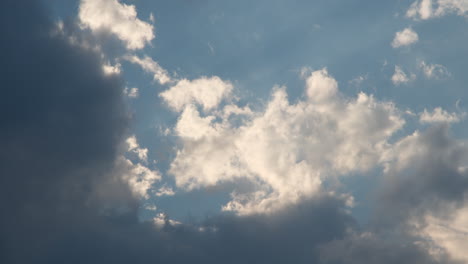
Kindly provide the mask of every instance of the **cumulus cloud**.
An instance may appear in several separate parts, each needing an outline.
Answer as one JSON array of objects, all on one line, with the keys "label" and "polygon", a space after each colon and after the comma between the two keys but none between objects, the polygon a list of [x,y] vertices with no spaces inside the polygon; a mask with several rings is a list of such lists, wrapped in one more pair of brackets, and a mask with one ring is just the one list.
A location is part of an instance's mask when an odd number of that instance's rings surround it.
[{"label": "cumulus cloud", "polygon": [[392,75],[391,79],[394,85],[399,85],[407,83],[414,80],[417,77],[413,74],[407,75],[400,66],[396,65],[395,68],[394,74]]},{"label": "cumulus cloud", "polygon": [[437,123],[441,122],[450,123],[455,123],[460,122],[462,118],[463,119],[466,114],[464,113],[459,114],[455,113],[450,113],[440,107],[436,107],[432,112],[428,112],[425,108],[424,112],[420,113],[420,119],[419,119],[421,123]]},{"label": "cumulus cloud", "polygon": [[[0,121],[0,206],[0,263],[7,263],[204,263],[316,263],[324,264],[359,263],[455,263],[451,259],[465,261],[463,235],[466,230],[465,198],[468,187],[468,151],[466,142],[451,138],[447,124],[438,124],[426,131],[390,141],[404,122],[395,106],[363,93],[353,98],[339,93],[337,81],[324,69],[311,73],[306,79],[305,95],[292,104],[284,87],[277,87],[264,109],[256,110],[230,103],[220,104],[226,93],[214,100],[192,95],[181,103],[181,116],[174,131],[182,143],[176,159],[182,162],[171,167],[180,187],[195,188],[239,177],[247,178],[254,191],[240,189],[230,204],[241,212],[262,212],[271,207],[270,214],[254,213],[242,216],[223,214],[208,218],[201,223],[181,223],[158,211],[151,223],[138,220],[139,197],[145,198],[150,181],[159,178],[145,163],[147,153],[134,136],[128,136],[129,118],[122,96],[124,87],[116,74],[104,74],[100,56],[91,50],[71,45],[66,38],[44,34],[53,27],[38,0],[3,0],[0,14],[0,32],[4,39],[0,46],[5,55],[0,62],[0,75],[3,85],[0,109],[5,114]],[[386,166],[383,195],[376,211],[383,218],[397,224],[418,221],[417,236],[425,237],[449,256],[434,258],[424,244],[415,244],[412,236],[405,240],[360,227],[347,210],[347,197],[321,191],[323,182],[330,176],[370,170],[380,163]],[[170,196],[171,189],[163,186],[156,192]],[[274,207],[281,201],[288,201],[288,206]],[[452,214],[443,217],[448,204]],[[207,106],[209,111],[202,113],[198,110]]]},{"label": "cumulus cloud", "polygon": [[82,27],[87,28],[96,33],[102,32],[102,31],[111,33],[124,42],[127,48],[131,50],[142,49],[155,38],[152,25],[137,18],[137,14],[135,6],[121,3],[117,0],[81,0],[79,8],[79,19]]},{"label": "cumulus cloud", "polygon": [[294,104],[289,104],[285,87],[277,87],[265,109],[258,112],[248,111],[223,113],[233,108],[229,105],[214,114],[202,115],[193,105],[187,105],[181,114],[175,129],[176,135],[181,138],[183,144],[171,166],[170,172],[174,175],[178,186],[189,189],[209,186],[244,178],[259,186],[252,192],[239,191],[232,194],[233,199],[223,208],[245,214],[257,212],[268,212],[298,201],[304,197],[311,197],[320,193],[323,181],[330,177],[356,171],[366,171],[379,163],[381,153],[387,148],[387,139],[405,124],[397,109],[390,102],[379,102],[369,95],[361,93],[355,98],[345,98],[339,93],[337,81],[328,74],[326,69],[314,71],[306,80],[306,91],[307,97]]},{"label": "cumulus cloud", "polygon": [[415,1],[410,7],[407,11],[406,16],[409,17],[414,18],[419,17],[422,19],[426,19],[430,18],[433,14],[433,5],[432,0],[423,0],[419,1]]},{"label": "cumulus cloud", "polygon": [[407,17],[415,19],[420,19],[424,20],[443,16],[447,14],[454,13],[460,16],[466,16],[468,11],[468,2],[465,0],[420,0],[412,3],[406,14]]},{"label": "cumulus cloud", "polygon": [[216,76],[211,77],[203,77],[193,80],[182,79],[169,89],[159,94],[174,111],[182,111],[187,105],[196,104],[202,106],[204,110],[209,110],[218,106],[222,100],[228,98],[231,94],[233,86],[230,82],[223,80]]},{"label": "cumulus cloud", "polygon": [[438,64],[429,64],[424,61],[422,61],[419,65],[420,68],[425,76],[429,79],[443,79],[448,77],[451,75],[447,68],[442,65]]},{"label": "cumulus cloud", "polygon": [[149,56],[145,56],[142,58],[139,57],[134,55],[127,55],[129,56],[124,56],[124,59],[128,60],[130,62],[138,65],[146,72],[153,74],[153,79],[161,84],[165,84],[169,82],[171,82],[171,78],[167,71],[163,68],[155,61],[150,57]]},{"label": "cumulus cloud", "polygon": [[418,35],[413,29],[410,28],[406,28],[403,30],[395,33],[395,36],[391,44],[393,48],[397,48],[411,45],[415,43],[419,40],[419,36]]},{"label": "cumulus cloud", "polygon": [[468,263],[468,254],[466,250],[468,247],[468,207],[466,205],[460,208],[451,208],[447,216],[435,216],[429,213],[424,217],[424,224],[417,233],[426,241],[424,244],[436,259],[440,259],[442,254],[448,254],[453,259],[462,263]]}]

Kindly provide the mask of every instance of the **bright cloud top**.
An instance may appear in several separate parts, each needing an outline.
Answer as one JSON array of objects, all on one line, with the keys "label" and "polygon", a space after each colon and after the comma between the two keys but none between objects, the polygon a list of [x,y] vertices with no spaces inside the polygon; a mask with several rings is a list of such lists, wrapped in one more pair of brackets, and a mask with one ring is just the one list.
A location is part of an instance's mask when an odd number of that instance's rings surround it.
[{"label": "bright cloud top", "polygon": [[405,29],[396,33],[394,39],[391,44],[393,48],[397,48],[411,45],[417,42],[419,39],[418,35],[413,29],[409,28],[405,28]]},{"label": "bright cloud top", "polygon": [[[345,98],[338,90],[338,85],[335,79],[329,75],[326,69],[313,72],[306,80],[306,89],[307,97],[294,104],[289,103],[285,87],[275,87],[271,100],[263,111],[253,112],[247,107],[241,108],[235,105],[228,105],[204,116],[195,106],[187,103],[186,94],[190,92],[190,87],[179,87],[180,93],[172,93],[171,99],[177,102],[184,102],[175,105],[182,111],[174,132],[182,141],[183,145],[171,165],[170,172],[175,178],[177,186],[190,190],[235,181],[235,179],[246,179],[254,185],[255,189],[239,187],[232,195],[232,199],[223,209],[245,214],[276,211],[284,206],[318,194],[323,191],[322,183],[328,179],[352,172],[369,170],[379,164],[388,146],[387,139],[403,126],[404,121],[392,103],[376,101],[372,96],[362,93],[355,98]],[[199,104],[205,103],[200,99]]]},{"label": "bright cloud top", "polygon": [[461,16],[466,16],[468,9],[468,1],[464,0],[435,0],[437,1],[429,0],[422,0],[420,1],[416,1],[411,5],[406,14],[406,16],[411,18],[424,20],[428,19],[442,16],[450,13],[454,13]]},{"label": "bright cloud top", "polygon": [[209,110],[218,106],[222,100],[226,98],[230,95],[233,88],[232,84],[230,82],[221,80],[219,77],[215,76],[211,77],[203,77],[193,80],[181,79],[174,86],[159,95],[168,103],[170,107],[177,111],[181,111],[188,105],[196,103],[202,106],[204,110]]},{"label": "bright cloud top", "polygon": [[137,18],[137,13],[134,5],[128,5],[119,3],[117,0],[81,0],[79,8],[79,19],[82,27],[91,29],[94,32],[98,32],[103,31],[112,33],[118,38],[125,43],[126,47],[131,50],[142,49],[155,38],[152,25]]},{"label": "bright cloud top", "polygon": [[437,123],[442,122],[451,123],[455,123],[459,122],[464,118],[465,114],[450,113],[440,107],[438,107],[433,110],[433,112],[429,112],[425,109],[424,108],[424,112],[420,114],[420,122],[423,123]]}]

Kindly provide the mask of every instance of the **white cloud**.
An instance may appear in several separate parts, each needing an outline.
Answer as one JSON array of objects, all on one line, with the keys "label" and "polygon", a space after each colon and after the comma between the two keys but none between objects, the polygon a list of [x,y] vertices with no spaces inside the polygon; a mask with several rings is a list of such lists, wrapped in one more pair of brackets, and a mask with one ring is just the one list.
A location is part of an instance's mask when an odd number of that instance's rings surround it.
[{"label": "white cloud", "polygon": [[466,16],[468,12],[468,1],[466,0],[438,0],[439,7],[437,9],[435,13],[436,16],[440,16],[444,15],[448,13],[455,13],[458,15],[462,16]]},{"label": "white cloud", "polygon": [[419,16],[422,19],[427,19],[431,17],[433,13],[433,7],[432,0],[424,0],[420,1],[417,1],[412,4],[408,10],[406,14],[407,17],[415,18]]},{"label": "white cloud", "polygon": [[449,217],[442,217],[429,213],[424,217],[424,224],[421,228],[421,224],[414,224],[420,227],[418,233],[425,243],[424,243],[429,252],[436,258],[440,257],[443,253],[447,253],[453,260],[460,261],[460,263],[468,263],[468,251],[466,250],[468,247],[468,205],[458,209],[451,209],[453,211]]},{"label": "white cloud", "polygon": [[359,171],[367,171],[380,163],[381,155],[388,147],[387,139],[404,124],[399,112],[392,103],[376,101],[372,96],[361,93],[355,98],[345,98],[338,90],[337,83],[324,69],[311,73],[306,80],[306,97],[291,105],[284,87],[276,87],[271,99],[263,111],[254,112],[246,107],[241,111],[231,111],[242,109],[232,104],[204,116],[191,104],[178,104],[179,108],[184,108],[174,131],[183,143],[170,167],[170,173],[175,176],[177,186],[188,190],[230,182],[240,178],[248,180],[255,189],[246,190],[239,186],[232,195],[232,200],[222,208],[235,211],[242,215],[258,212],[270,212],[296,202],[305,197],[313,197],[321,192],[323,181],[333,177]]},{"label": "white cloud", "polygon": [[394,39],[391,44],[393,48],[398,48],[403,46],[407,46],[416,43],[419,39],[418,34],[413,30],[410,28],[406,28],[403,30],[395,33],[395,35]]},{"label": "white cloud", "polygon": [[112,65],[108,62],[106,63],[104,63],[102,67],[103,67],[103,70],[106,75],[119,75],[121,72],[121,64],[119,63]]},{"label": "white cloud", "polygon": [[423,72],[426,77],[430,79],[442,79],[450,76],[451,75],[447,68],[442,65],[436,64],[427,64],[426,62],[422,61],[419,66]]},{"label": "white cloud", "polygon": [[161,179],[161,175],[156,171],[152,170],[143,164],[147,164],[147,155],[148,149],[140,147],[135,136],[132,136],[126,139],[127,153],[135,155],[137,162],[132,161],[126,157],[122,156],[118,158],[116,167],[119,168],[119,171],[123,172],[122,179],[127,182],[134,196],[141,199],[141,198],[148,199],[149,195],[148,193],[151,189],[154,183],[155,183]]},{"label": "white cloud", "polygon": [[127,55],[129,56],[124,56],[124,59],[127,60],[132,63],[139,65],[145,72],[152,73],[153,75],[153,79],[158,82],[162,84],[167,84],[165,83],[171,82],[171,78],[165,69],[160,66],[156,61],[154,61],[151,57],[147,56],[140,58],[137,56],[132,55],[134,56]]},{"label": "white cloud", "polygon": [[460,114],[454,113],[450,113],[440,107],[436,107],[432,112],[428,112],[425,108],[424,112],[420,113],[420,119],[419,119],[421,123],[438,123],[442,122],[449,123],[455,123],[460,122],[460,120],[464,118],[465,114],[465,113]]},{"label": "white cloud", "polygon": [[146,148],[141,148],[138,143],[136,138],[133,134],[133,136],[129,137],[126,141],[128,148],[128,152],[134,153],[136,154],[140,161],[147,162],[147,157],[148,149]]},{"label": "white cloud", "polygon": [[152,170],[145,166],[140,163],[134,163],[128,159],[121,157],[118,161],[118,166],[123,167],[126,172],[122,175],[122,179],[126,181],[135,197],[140,198],[148,199],[149,195],[148,193],[151,189],[154,183],[155,183],[161,179],[160,174],[156,171]]},{"label": "white cloud", "polygon": [[218,76],[211,77],[202,77],[198,79],[192,80],[183,79],[178,81],[176,85],[161,93],[160,96],[168,103],[170,107],[177,111],[182,111],[184,107],[190,104],[198,104],[202,106],[204,110],[209,110],[218,106],[222,100],[226,98],[230,95],[233,88],[232,84],[230,82],[221,80]]},{"label": "white cloud", "polygon": [[408,76],[401,68],[401,67],[396,65],[395,67],[395,71],[391,79],[394,85],[398,85],[407,83],[414,80],[417,77],[413,74],[411,74]]},{"label": "white cloud", "polygon": [[137,18],[137,13],[134,5],[127,5],[115,0],[81,0],[79,8],[79,19],[82,28],[88,28],[97,33],[101,31],[104,31],[112,33],[125,43],[127,48],[132,50],[141,49],[154,38],[153,27],[152,25]]},{"label": "white cloud", "polygon": [[306,80],[307,84],[307,88],[306,92],[309,99],[315,102],[325,102],[331,99],[333,99],[338,91],[338,85],[335,79],[329,76],[326,68],[318,71],[314,71]]},{"label": "white cloud", "polygon": [[135,87],[131,88],[126,87],[124,90],[124,94],[131,98],[138,98],[139,96],[139,89]]},{"label": "white cloud", "polygon": [[419,0],[421,1],[416,1],[411,5],[406,14],[407,17],[415,19],[420,19],[424,20],[443,16],[450,13],[454,13],[460,16],[466,16],[468,12],[468,0],[438,0],[434,1],[430,0]]}]

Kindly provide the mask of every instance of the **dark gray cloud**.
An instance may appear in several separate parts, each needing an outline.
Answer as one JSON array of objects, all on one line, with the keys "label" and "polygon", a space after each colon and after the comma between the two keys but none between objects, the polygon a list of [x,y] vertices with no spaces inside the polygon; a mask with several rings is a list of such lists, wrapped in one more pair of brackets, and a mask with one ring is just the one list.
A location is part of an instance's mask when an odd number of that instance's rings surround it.
[{"label": "dark gray cloud", "polygon": [[375,211],[375,225],[392,228],[396,225],[406,224],[408,219],[413,218],[420,219],[426,213],[430,212],[449,216],[449,211],[445,210],[448,204],[458,207],[463,206],[468,189],[468,171],[459,169],[464,167],[468,159],[468,149],[464,142],[453,138],[450,132],[448,124],[439,124],[429,128],[419,134],[408,137],[396,149],[397,154],[406,158],[399,160],[407,165],[401,166],[395,163],[394,167],[400,166],[401,168],[393,168],[384,180],[382,187],[378,191],[378,206]]},{"label": "dark gray cloud", "polygon": [[[402,246],[401,241],[383,242],[382,238],[362,236],[357,224],[345,210],[343,201],[325,195],[321,198],[299,204],[272,215],[255,215],[247,217],[224,215],[208,219],[200,224],[172,225],[168,223],[158,230],[152,223],[139,223],[137,215],[138,202],[133,199],[127,186],[119,180],[119,172],[115,170],[116,158],[123,153],[121,146],[128,130],[129,120],[125,105],[122,100],[122,82],[117,78],[103,75],[98,55],[71,45],[59,36],[52,37],[50,33],[53,26],[40,2],[21,0],[3,0],[0,9],[0,48],[2,55],[0,62],[0,83],[1,87],[0,108],[2,115],[0,119],[0,263],[224,263],[431,263],[425,252],[413,246]],[[435,182],[424,186],[437,186]]]}]

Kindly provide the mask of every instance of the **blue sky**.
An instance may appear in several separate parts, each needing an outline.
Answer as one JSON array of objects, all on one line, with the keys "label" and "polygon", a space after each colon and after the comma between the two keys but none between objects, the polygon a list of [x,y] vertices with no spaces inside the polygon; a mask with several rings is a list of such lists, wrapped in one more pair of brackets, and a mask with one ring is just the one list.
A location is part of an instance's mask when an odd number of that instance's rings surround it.
[{"label": "blue sky", "polygon": [[[188,190],[176,185],[173,174],[168,171],[177,151],[183,149],[184,142],[173,131],[179,117],[158,94],[170,88],[153,80],[152,73],[144,72],[139,66],[121,59],[127,54],[147,56],[156,62],[174,78],[191,80],[203,77],[217,76],[233,84],[236,104],[260,111],[266,107],[275,86],[286,86],[289,101],[293,104],[304,97],[305,78],[300,71],[313,71],[325,68],[338,83],[340,92],[351,99],[361,92],[374,95],[377,100],[392,102],[401,111],[410,111],[415,114],[405,116],[406,123],[388,141],[396,141],[420,128],[417,115],[426,109],[441,107],[450,113],[462,114],[466,98],[465,85],[468,80],[465,74],[467,46],[466,18],[454,12],[428,19],[407,16],[412,1],[352,1],[348,2],[338,1],[222,1],[125,1],[119,3],[135,6],[137,18],[153,25],[154,39],[136,50],[127,50],[118,37],[104,38],[100,44],[110,63],[121,61],[121,76],[128,88],[138,88],[139,96],[128,100],[133,117],[132,130],[141,148],[148,148],[148,159],[157,162],[147,166],[161,174],[162,179],[151,188],[166,186],[176,191],[174,195],[158,197],[150,195],[143,205],[153,204],[158,208],[157,212],[142,209],[141,218],[148,219],[161,211],[180,221],[190,218],[200,219],[217,213],[230,199],[229,194],[236,189],[234,184],[228,182]],[[372,172],[351,172],[354,176],[342,180],[348,183],[339,190],[361,198],[353,210],[359,219],[368,219],[368,199],[379,180],[382,167],[380,163]],[[75,5],[57,3],[57,19],[75,20],[81,4],[77,1]],[[418,34],[418,40],[411,44],[391,47],[397,33],[407,28]],[[427,77],[424,73],[421,63],[440,66],[443,72],[438,76]],[[397,65],[407,76],[407,80],[397,84],[391,80]],[[457,123],[453,127],[454,134],[462,136],[466,133],[466,125]],[[150,15],[154,16],[154,22],[150,22]]]},{"label": "blue sky", "polygon": [[[303,69],[318,70],[326,67],[328,71],[338,82],[340,91],[346,96],[354,97],[360,92],[372,94],[379,100],[392,102],[400,109],[417,113],[440,106],[450,112],[462,112],[466,98],[465,85],[467,78],[463,71],[466,67],[466,18],[452,14],[427,20],[415,19],[405,15],[412,1],[355,1],[344,3],[340,1],[240,1],[233,2],[203,1],[198,2],[184,1],[159,2],[149,1],[127,1],[126,4],[134,5],[141,21],[149,21],[150,13],[155,17],[154,30],[156,37],[143,48],[130,52],[142,56],[149,56],[171,74],[179,78],[196,79],[202,76],[217,76],[233,83],[239,105],[248,105],[257,110],[263,109],[270,98],[274,85],[286,86],[290,101],[295,102],[304,96],[304,79],[300,76]],[[152,74],[145,73],[137,65],[123,61],[121,75],[128,88],[138,87],[139,97],[128,100],[133,113],[132,128],[141,146],[148,149],[149,159],[158,161],[154,168],[162,173],[162,182],[175,189],[173,177],[167,171],[179,145],[177,136],[160,134],[162,130],[173,128],[179,115],[171,111],[158,95],[169,87],[153,80]],[[180,190],[172,197],[152,197],[148,203],[155,203],[160,210],[180,220],[189,216],[203,217],[218,211],[228,200],[232,187],[215,187],[210,191],[200,189],[192,191]],[[413,44],[396,48],[391,45],[396,33],[410,27],[418,34],[419,40]],[[123,55],[128,53],[117,39],[108,39],[102,44],[110,60],[120,59]],[[78,2],[74,5],[58,3],[58,19],[76,19]],[[435,79],[425,76],[421,67],[422,61],[429,65],[442,65],[447,74]],[[391,82],[396,66],[401,67],[411,80],[401,84]],[[418,128],[417,118],[408,115],[407,123],[398,134],[409,134]],[[454,133],[461,136],[466,132],[466,124],[454,124]],[[375,181],[367,176],[350,180],[360,185]],[[344,187],[346,191],[353,192],[352,188]],[[143,212],[145,217],[153,212]]]},{"label": "blue sky", "polygon": [[[24,82],[19,82],[11,76],[22,76],[19,69],[4,81],[19,91],[29,91],[35,84],[46,92],[24,110],[12,111],[12,119],[32,131],[53,131],[57,138],[19,133],[21,126],[6,122],[3,127],[9,148],[21,150],[10,155],[11,164],[34,162],[34,155],[44,150],[39,142],[49,146],[52,156],[45,155],[37,170],[49,174],[56,152],[66,159],[56,170],[57,175],[68,175],[67,180],[51,179],[51,193],[57,193],[58,201],[46,208],[57,212],[70,201],[92,206],[93,212],[83,209],[94,227],[83,226],[84,234],[104,232],[106,238],[123,234],[113,224],[123,224],[133,242],[164,244],[159,236],[168,235],[172,247],[183,252],[178,261],[212,255],[210,248],[219,241],[220,258],[231,258],[233,254],[224,243],[251,243],[251,248],[276,248],[284,245],[266,242],[269,236],[284,236],[299,253],[292,257],[299,263],[319,260],[324,263],[371,263],[380,259],[402,263],[468,263],[466,235],[468,231],[468,144],[467,138],[468,0],[324,1],[287,0],[229,1],[201,0],[154,1],[150,0],[52,0],[48,1],[23,1],[33,9],[22,22],[12,24],[28,28],[23,35],[10,32],[2,21],[8,38],[33,45],[30,57],[8,42],[4,47],[20,54],[5,61],[5,70],[11,61],[38,61],[40,77],[21,77]],[[244,253],[232,258],[241,261],[262,259],[260,254],[238,247]],[[324,220],[326,234],[317,234],[317,241],[302,237],[301,229],[314,233]],[[301,255],[294,243],[311,245],[317,253]],[[157,249],[167,262],[174,255],[163,247]],[[24,206],[31,201],[18,199],[19,208],[39,208],[43,205]],[[8,167],[7,172],[26,177],[30,173]],[[259,230],[250,235],[235,231],[237,227]],[[285,235],[281,227],[292,223],[298,227]],[[19,5],[8,2],[7,7],[23,15]],[[60,69],[41,57],[45,54],[58,63]],[[33,114],[35,105],[46,113],[40,117]],[[136,234],[145,229],[150,235],[140,240]],[[65,241],[75,243],[74,236],[64,232]],[[62,76],[76,76],[75,85]],[[214,259],[202,257],[198,262],[209,263]],[[374,258],[360,255],[361,250],[368,251]],[[33,142],[29,150],[19,142]],[[137,219],[138,223],[127,226],[129,219]],[[41,28],[34,31],[32,25],[35,20]],[[52,218],[53,213],[43,213],[45,219]],[[46,38],[33,32],[48,32]],[[205,235],[205,230],[214,230],[212,235]],[[13,183],[20,189],[22,181]],[[81,118],[92,114],[92,120]]]}]

